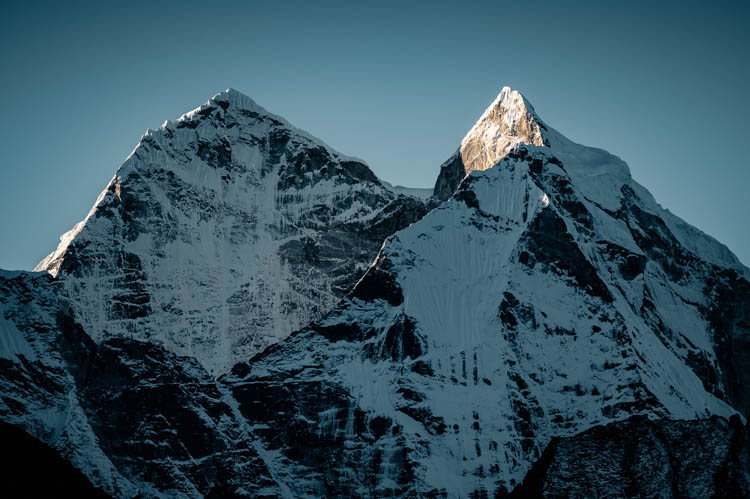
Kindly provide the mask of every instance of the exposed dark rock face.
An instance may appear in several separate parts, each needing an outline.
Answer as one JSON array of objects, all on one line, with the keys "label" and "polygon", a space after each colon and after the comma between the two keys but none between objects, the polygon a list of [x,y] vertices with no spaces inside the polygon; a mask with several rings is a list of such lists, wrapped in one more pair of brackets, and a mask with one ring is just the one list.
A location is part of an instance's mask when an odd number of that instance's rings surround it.
[{"label": "exposed dark rock face", "polygon": [[716,376],[721,378],[726,390],[727,399],[747,417],[750,417],[750,392],[747,388],[747,381],[750,377],[750,283],[745,279],[738,277],[735,271],[717,271],[708,283],[706,291],[714,298],[706,311],[713,333],[713,338],[716,345],[719,369]]},{"label": "exposed dark rock face", "polygon": [[[371,495],[376,493],[388,496],[399,496],[405,493],[414,479],[408,461],[408,449],[404,447],[399,426],[387,418],[378,417],[359,408],[345,387],[325,379],[325,371],[315,365],[291,372],[281,370],[261,379],[229,377],[226,382],[239,403],[240,411],[251,426],[258,428],[256,435],[261,445],[275,456],[274,463],[277,478],[284,482],[293,496],[342,497],[354,494]],[[390,484],[383,484],[378,478],[386,468],[394,481]],[[305,334],[288,339],[292,342],[300,341]]]},{"label": "exposed dark rock face", "polygon": [[259,495],[264,490],[274,490],[276,485],[253,446],[252,437],[244,421],[235,414],[210,376],[195,360],[178,357],[155,345],[126,339],[110,339],[98,346],[96,356],[90,366],[86,383],[79,387],[79,394],[90,423],[103,451],[122,474],[153,486],[158,491],[176,491],[188,496],[207,493],[215,487],[245,483],[245,489]]},{"label": "exposed dark rock face", "polygon": [[[49,462],[52,479],[67,471],[49,456],[58,453],[82,471],[100,488],[116,496],[131,497],[139,493],[148,496],[167,494],[197,498],[226,486],[254,496],[277,496],[278,487],[255,449],[252,430],[234,408],[236,402],[222,392],[212,376],[194,359],[176,356],[158,345],[124,338],[113,338],[96,345],[69,313],[65,302],[58,299],[50,275],[0,274],[1,301],[4,321],[13,327],[4,329],[2,367],[0,371],[0,418],[21,427],[55,450],[46,450],[42,444],[30,447],[26,455]],[[72,487],[81,489],[82,498],[88,494],[74,474],[70,474]]]},{"label": "exposed dark rock face", "polygon": [[5,457],[2,473],[2,492],[4,497],[56,497],[63,491],[70,497],[103,499],[111,497],[92,485],[88,479],[68,461],[62,458],[56,451],[18,427],[0,421],[0,439],[3,443],[3,453]]},{"label": "exposed dark rock face", "polygon": [[466,175],[466,171],[461,156],[460,151],[456,151],[454,155],[441,165],[439,175],[436,181],[433,192],[434,197],[441,201],[444,201],[450,198]]},{"label": "exposed dark rock face", "polygon": [[624,421],[592,428],[575,436],[553,439],[519,486],[510,493],[511,498],[562,497],[745,497],[750,489],[750,441],[747,430],[737,416],[728,421],[717,417],[697,421],[651,420],[638,416]]},{"label": "exposed dark rock face", "polygon": [[[18,273],[0,271],[0,320],[2,339],[2,353],[0,360],[0,419],[17,426],[53,449],[85,474],[98,488],[116,495],[130,495],[137,490],[128,480],[119,475],[108,459],[101,453],[77,394],[79,384],[84,383],[89,374],[89,367],[96,353],[95,344],[68,313],[68,308],[55,291],[55,284],[49,275]],[[45,450],[39,450],[35,459],[45,459]]]},{"label": "exposed dark rock face", "polygon": [[381,255],[376,260],[352,292],[352,296],[364,301],[372,301],[380,299],[385,301],[392,306],[397,306],[403,303],[403,294],[401,289],[392,272],[393,265],[387,258]]},{"label": "exposed dark rock face", "polygon": [[600,297],[606,302],[612,302],[613,299],[607,287],[598,275],[596,270],[583,254],[569,233],[563,219],[551,210],[543,210],[533,221],[522,237],[521,242],[524,251],[521,258],[523,265],[532,268],[538,265],[546,271],[550,271],[571,277],[581,289],[594,296]]}]

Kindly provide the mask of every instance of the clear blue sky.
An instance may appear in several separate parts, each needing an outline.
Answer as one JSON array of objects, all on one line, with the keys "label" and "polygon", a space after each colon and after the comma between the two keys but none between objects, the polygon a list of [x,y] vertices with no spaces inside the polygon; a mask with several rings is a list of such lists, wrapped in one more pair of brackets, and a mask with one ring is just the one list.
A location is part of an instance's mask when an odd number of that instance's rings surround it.
[{"label": "clear blue sky", "polygon": [[628,161],[634,178],[649,188],[661,204],[729,246],[745,264],[750,264],[750,211],[746,197],[750,179],[750,63],[750,11],[749,2],[535,2],[526,0],[470,2],[302,2],[280,1],[210,2],[5,2],[0,9],[0,87],[3,97],[0,137],[0,268],[29,269],[57,245],[58,236],[84,217],[98,195],[144,131],[194,108],[225,87],[236,88],[342,152],[364,158],[382,179],[409,186],[432,186],[439,167],[504,84],[519,90],[531,100],[542,119],[575,141],[607,149]]}]

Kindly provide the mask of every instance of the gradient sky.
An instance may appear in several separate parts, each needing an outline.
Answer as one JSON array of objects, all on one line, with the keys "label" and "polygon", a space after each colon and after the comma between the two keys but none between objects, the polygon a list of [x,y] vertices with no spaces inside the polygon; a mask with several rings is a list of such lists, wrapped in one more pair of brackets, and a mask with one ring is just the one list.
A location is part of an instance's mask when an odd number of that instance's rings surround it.
[{"label": "gradient sky", "polygon": [[275,0],[244,2],[97,2],[4,2],[0,9],[0,88],[3,98],[0,126],[0,268],[30,269],[57,245],[58,237],[86,215],[96,198],[144,132],[195,107],[225,87],[233,87],[342,152],[364,158],[382,179],[407,186],[433,186],[440,164],[456,149],[462,137],[505,84],[524,93],[544,121],[575,141],[609,150],[629,163],[634,178],[649,189],[661,204],[730,247],[745,264],[750,264],[750,214],[746,194],[750,181],[750,63],[750,2],[535,2],[526,0],[470,2],[324,2]]}]

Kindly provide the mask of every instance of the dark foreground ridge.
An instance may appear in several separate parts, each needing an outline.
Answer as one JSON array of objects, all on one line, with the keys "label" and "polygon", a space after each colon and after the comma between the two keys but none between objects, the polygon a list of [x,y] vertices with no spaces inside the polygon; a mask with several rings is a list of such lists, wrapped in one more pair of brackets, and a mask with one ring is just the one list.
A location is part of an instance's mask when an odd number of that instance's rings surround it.
[{"label": "dark foreground ridge", "polygon": [[2,496],[9,498],[36,497],[56,497],[60,496],[82,498],[107,499],[112,497],[93,485],[85,475],[68,461],[61,457],[58,452],[14,425],[0,421],[0,440],[2,447],[3,461],[1,482]]},{"label": "dark foreground ridge", "polygon": [[510,495],[512,499],[551,497],[713,497],[730,498],[745,497],[748,490],[750,447],[747,430],[737,415],[728,420],[716,417],[704,420],[689,421],[652,420],[637,416],[621,422],[595,427],[572,437],[554,438],[520,484]]}]

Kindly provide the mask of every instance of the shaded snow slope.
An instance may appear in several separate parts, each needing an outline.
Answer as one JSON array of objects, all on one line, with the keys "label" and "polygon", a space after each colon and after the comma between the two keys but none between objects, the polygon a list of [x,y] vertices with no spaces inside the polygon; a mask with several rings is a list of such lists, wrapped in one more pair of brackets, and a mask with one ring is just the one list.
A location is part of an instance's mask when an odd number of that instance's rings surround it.
[{"label": "shaded snow slope", "polygon": [[385,187],[362,161],[339,154],[325,144],[270,113],[239,92],[230,89],[173,122],[167,121],[158,131],[149,129],[98,199],[87,218],[61,237],[60,246],[36,268],[54,274],[64,285],[79,321],[96,341],[115,336],[159,342],[178,354],[193,356],[214,373],[223,372],[238,359],[245,359],[325,313],[347,292],[367,268],[387,236],[421,217],[427,211],[421,199],[398,194]]},{"label": "shaded snow slope", "polygon": [[[159,345],[125,338],[108,338],[96,345],[76,321],[66,300],[59,298],[59,287],[49,275],[0,272],[0,316],[2,320],[0,351],[0,419],[24,430],[51,447],[86,475],[96,487],[116,497],[202,497],[213,490],[220,493],[228,482],[245,493],[257,497],[279,495],[280,490],[254,446],[252,431],[232,407],[236,404],[221,392],[208,372],[194,359],[174,355]],[[45,470],[35,470],[39,480],[46,480]]]},{"label": "shaded snow slope", "polygon": [[125,496],[132,496],[137,489],[130,480],[121,475],[107,456],[102,452],[77,394],[76,384],[86,375],[85,371],[70,368],[70,363],[87,358],[92,352],[93,342],[71,319],[65,312],[65,306],[57,296],[52,277],[47,274],[38,274],[0,271],[0,416],[2,420],[22,428],[57,451],[90,478],[95,485],[110,493],[116,491]]}]

